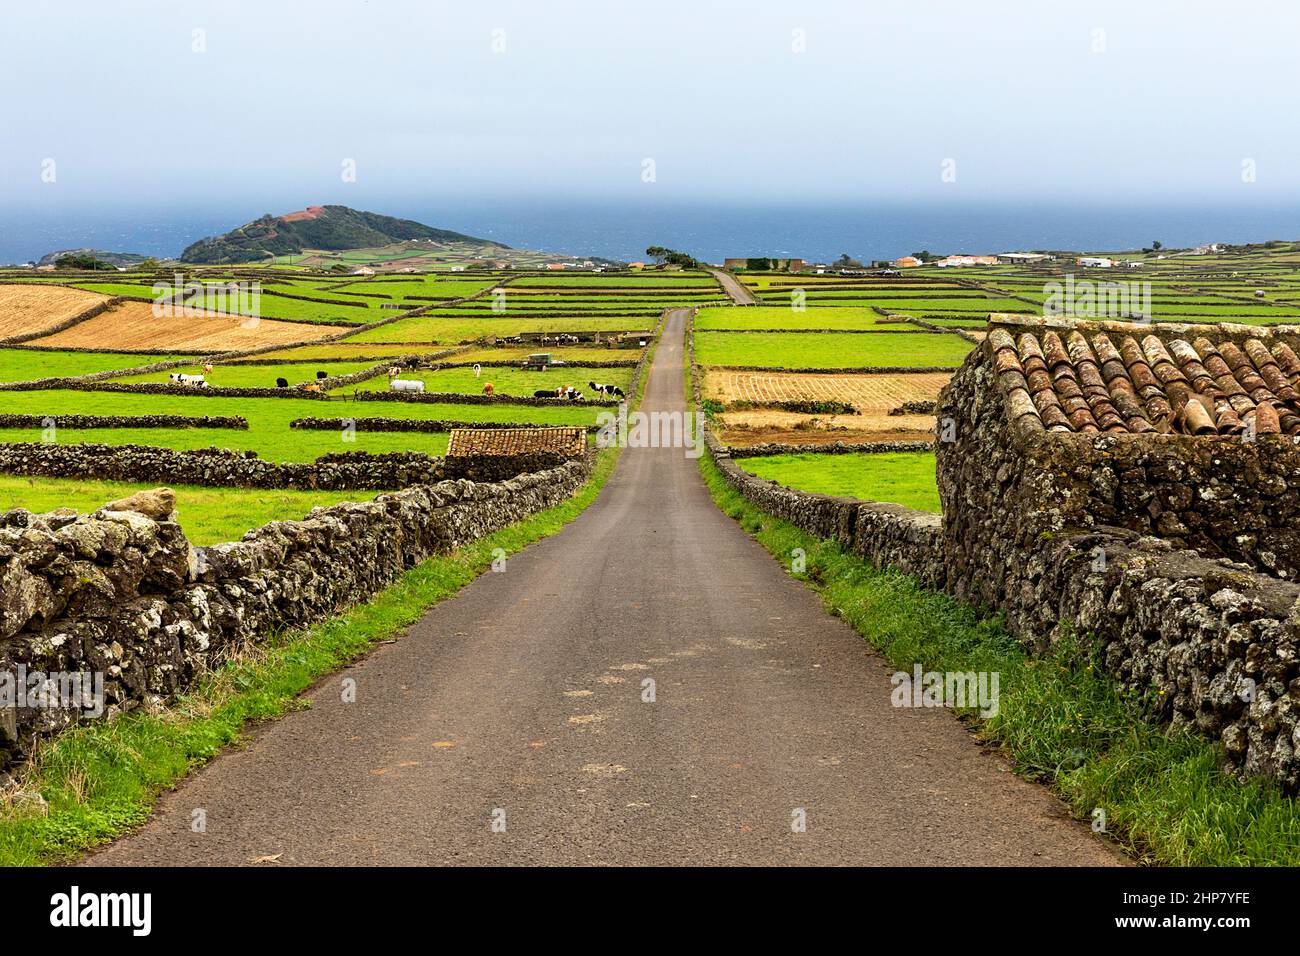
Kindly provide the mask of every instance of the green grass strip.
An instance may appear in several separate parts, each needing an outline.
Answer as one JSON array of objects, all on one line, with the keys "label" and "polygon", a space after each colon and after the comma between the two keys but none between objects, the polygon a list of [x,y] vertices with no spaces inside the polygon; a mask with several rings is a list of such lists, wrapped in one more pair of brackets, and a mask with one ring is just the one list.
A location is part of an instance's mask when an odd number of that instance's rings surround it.
[{"label": "green grass strip", "polygon": [[0,808],[0,865],[38,865],[59,862],[145,823],[157,795],[231,745],[240,743],[252,722],[274,719],[310,703],[299,696],[322,677],[336,671],[368,652],[375,644],[414,624],[429,608],[455,593],[489,568],[496,548],[511,554],[560,530],[593,502],[616,464],[616,450],[599,453],[592,477],[574,498],[465,546],[450,555],[432,558],[413,568],[367,602],[316,627],[271,636],[268,642],[223,665],[160,714],[131,713],[116,720],[83,724],[47,742],[24,769],[24,791],[41,793],[49,805],[47,816],[25,815],[10,807]]},{"label": "green grass strip", "polygon": [[806,572],[796,575],[819,590],[828,608],[852,626],[896,668],[908,671],[919,661],[925,670],[1000,672],[1000,696],[997,716],[985,721],[963,713],[981,739],[1000,745],[1022,776],[1053,786],[1080,818],[1091,819],[1097,807],[1105,812],[1107,832],[1144,862],[1191,866],[1300,865],[1300,803],[1284,796],[1271,782],[1257,779],[1244,784],[1222,770],[1217,745],[1153,720],[1148,702],[1111,679],[1086,652],[1067,639],[1049,656],[1030,657],[995,617],[986,616],[945,595],[923,589],[912,578],[876,567],[755,508],[728,484],[708,455],[701,458],[701,471],[719,507],[784,563],[796,547],[806,551]]}]

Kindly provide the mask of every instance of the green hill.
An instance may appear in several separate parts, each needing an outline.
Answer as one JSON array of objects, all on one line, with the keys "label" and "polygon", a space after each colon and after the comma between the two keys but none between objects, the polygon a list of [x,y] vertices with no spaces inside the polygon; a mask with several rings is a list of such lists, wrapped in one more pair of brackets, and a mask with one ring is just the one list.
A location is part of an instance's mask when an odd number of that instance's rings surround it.
[{"label": "green hill", "polygon": [[379,247],[410,240],[423,240],[451,247],[468,243],[480,249],[485,246],[507,249],[504,245],[447,230],[438,229],[416,222],[353,209],[339,205],[309,206],[304,210],[279,216],[265,215],[225,234],[200,240],[187,247],[181,257],[183,261],[199,264],[226,264],[255,262],[282,255],[295,255],[307,250],[324,250],[333,251]]}]

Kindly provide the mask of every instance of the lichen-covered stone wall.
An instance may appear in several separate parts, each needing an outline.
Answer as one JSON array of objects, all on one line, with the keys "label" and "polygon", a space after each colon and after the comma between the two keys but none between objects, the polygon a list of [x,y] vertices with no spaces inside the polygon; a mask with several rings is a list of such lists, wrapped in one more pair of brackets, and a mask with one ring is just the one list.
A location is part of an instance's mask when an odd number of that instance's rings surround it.
[{"label": "lichen-covered stone wall", "polygon": [[[178,524],[128,511],[100,511],[86,516],[64,511],[41,516],[17,509],[0,515],[0,673],[93,672],[102,675],[107,715],[155,705],[179,692],[244,644],[261,642],[273,630],[311,625],[370,596],[421,560],[455,548],[571,497],[591,474],[588,459],[494,483],[445,481],[378,496],[375,500],[314,509],[305,520],[274,522],[249,532],[240,542],[192,548]],[[76,708],[0,708],[0,768],[26,754],[34,740],[80,719]]]},{"label": "lichen-covered stone wall", "polygon": [[1288,793],[1300,793],[1300,552],[1294,528],[1300,518],[1300,455],[1287,437],[1261,435],[1255,442],[1182,436],[1062,435],[1012,422],[987,352],[976,348],[941,395],[936,411],[941,426],[935,448],[943,517],[891,505],[832,498],[792,490],[745,472],[710,434],[707,445],[727,481],[760,508],[813,534],[834,540],[879,567],[893,567],[970,604],[1001,613],[1008,629],[1033,652],[1042,652],[1068,638],[1129,689],[1145,697],[1157,715],[1221,743],[1228,764],[1243,775],[1274,777]]},{"label": "lichen-covered stone wall", "polygon": [[1011,633],[1035,650],[1047,649],[1068,634],[1130,689],[1149,698],[1160,714],[1223,743],[1228,760],[1245,774],[1274,776],[1292,793],[1300,789],[1297,716],[1300,711],[1300,619],[1296,618],[1293,554],[1270,559],[1264,551],[1288,539],[1282,510],[1268,511],[1268,501],[1287,498],[1293,452],[1287,439],[1262,435],[1255,443],[1174,436],[1057,435],[1011,423],[986,352],[976,348],[941,396],[937,416],[952,420],[951,441],[936,443],[947,591],[969,603],[1001,612]]}]

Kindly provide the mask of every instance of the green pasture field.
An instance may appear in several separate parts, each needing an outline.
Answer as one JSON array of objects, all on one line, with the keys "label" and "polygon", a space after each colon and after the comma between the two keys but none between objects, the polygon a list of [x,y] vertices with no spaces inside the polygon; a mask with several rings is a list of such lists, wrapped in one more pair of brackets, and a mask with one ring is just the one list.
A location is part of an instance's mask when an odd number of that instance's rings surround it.
[{"label": "green pasture field", "polygon": [[231,364],[245,364],[272,359],[294,362],[304,360],[327,361],[345,361],[351,359],[374,357],[395,357],[428,354],[441,350],[432,346],[404,344],[380,346],[364,343],[353,343],[350,339],[338,342],[304,346],[264,353],[236,360]]},{"label": "green pasture field", "polygon": [[338,285],[318,293],[322,296],[349,299],[348,293],[378,294],[391,296],[394,301],[417,297],[435,297],[443,299],[456,299],[479,293],[495,284],[498,280],[489,278],[478,279],[448,278],[426,275],[401,278],[368,278]]},{"label": "green pasture field", "polygon": [[[270,295],[260,295],[258,301],[259,318],[293,320],[302,322],[341,321],[358,324],[374,322],[392,315],[396,310],[381,310],[378,305],[379,300],[356,299],[357,306],[341,306],[323,302],[318,303]],[[236,311],[228,307],[233,303],[227,302],[226,308],[209,310],[220,313],[231,313]],[[202,307],[200,302],[195,305]]]},{"label": "green pasture field", "polygon": [[720,292],[720,286],[708,272],[682,272],[673,274],[682,278],[667,278],[662,275],[633,272],[532,276],[524,276],[510,282],[510,286],[529,287],[560,287],[599,288],[603,286],[634,286],[659,289],[680,289],[695,288],[705,291]]},{"label": "green pasture field", "polygon": [[[589,399],[600,399],[588,386],[589,381],[613,384],[627,392],[633,368],[594,368],[579,366],[568,366],[543,371],[506,368],[483,368],[477,378],[472,367],[401,373],[402,379],[418,379],[426,383],[426,389],[431,392],[451,392],[467,394],[481,394],[486,383],[493,383],[495,393],[531,397],[536,390],[566,385],[573,385]],[[336,393],[349,394],[354,390],[371,391],[385,391],[389,388],[387,376],[381,377],[336,390]],[[464,406],[472,409],[480,406]]]},{"label": "green pasture field", "polygon": [[550,354],[554,360],[561,360],[570,365],[596,361],[635,361],[640,358],[641,350],[633,348],[609,348],[595,345],[583,346],[538,346],[514,346],[494,348],[475,348],[449,356],[442,361],[451,362],[522,361],[532,354],[542,352]]},{"label": "green pasture field", "polygon": [[736,464],[761,478],[775,480],[788,487],[807,492],[872,501],[889,502],[924,511],[941,513],[941,506],[937,489],[935,455],[930,452],[890,452],[884,453],[822,454],[808,453],[737,459]]},{"label": "green pasture field", "polygon": [[421,342],[448,345],[471,342],[487,336],[507,337],[526,332],[633,331],[647,330],[653,327],[655,316],[605,317],[592,315],[571,317],[502,318],[498,312],[460,317],[423,315],[402,319],[384,326],[364,331],[348,338],[348,342],[414,343]]},{"label": "green pasture field", "polygon": [[152,282],[143,283],[76,281],[69,283],[77,288],[110,296],[124,296],[143,297],[151,300],[155,298]]},{"label": "green pasture field", "polygon": [[[173,487],[177,500],[177,519],[191,543],[200,546],[238,540],[248,531],[275,520],[300,520],[314,507],[331,505],[346,501],[366,501],[381,493],[376,491],[313,491],[278,489],[219,488],[181,485]],[[149,483],[137,483],[0,475],[0,511],[22,508],[37,514],[66,506],[87,514],[108,502],[157,485]]]},{"label": "green pasture field", "polygon": [[971,343],[955,335],[922,332],[912,333],[761,333],[701,331],[695,334],[696,361],[701,365],[746,366],[768,366],[788,368],[928,367],[954,367],[959,365],[972,347]]},{"label": "green pasture field", "polygon": [[868,308],[834,308],[820,307],[815,309],[795,310],[787,306],[760,306],[748,307],[722,306],[700,309],[695,320],[695,327],[700,330],[793,329],[873,329],[878,327],[881,316]]},{"label": "green pasture field", "polygon": [[[1025,302],[1009,298],[975,297],[953,298],[874,297],[823,298],[809,292],[806,300],[810,308],[834,305],[840,307],[855,305],[862,307],[877,307],[888,312],[913,313],[957,313],[1026,312],[1036,311],[1033,306]],[[765,302],[774,301],[768,297]]]},{"label": "green pasture field", "polygon": [[158,356],[124,353],[101,353],[15,349],[0,349],[0,382],[30,381],[52,377],[71,377],[177,359],[190,358],[184,355]]},{"label": "green pasture field", "polygon": [[156,372],[117,378],[112,380],[129,383],[148,382],[167,383],[171,373],[203,374],[210,385],[221,387],[248,387],[275,388],[277,378],[283,377],[292,385],[315,382],[317,371],[325,371],[332,376],[351,374],[371,367],[378,362],[359,362],[343,363],[322,361],[318,363],[295,363],[280,365],[240,364],[215,364],[211,373],[203,373],[203,363]]},{"label": "green pasture field", "polygon": [[[288,423],[297,418],[352,418],[375,417],[563,425],[595,424],[598,408],[576,406],[538,407],[502,404],[476,405],[390,401],[355,402],[302,399],[175,396],[75,390],[45,390],[4,394],[5,412],[57,417],[70,414],[103,415],[173,414],[191,416],[243,416],[249,423],[249,430],[203,429],[56,429],[59,442],[135,443],[187,450],[212,446],[253,451],[271,461],[310,461],[328,452],[355,451],[381,452],[415,450],[438,455],[445,449],[446,433],[392,433],[356,431],[354,443],[344,443],[339,433],[328,431],[291,430]],[[0,442],[34,442],[41,438],[40,429],[0,429]]]}]

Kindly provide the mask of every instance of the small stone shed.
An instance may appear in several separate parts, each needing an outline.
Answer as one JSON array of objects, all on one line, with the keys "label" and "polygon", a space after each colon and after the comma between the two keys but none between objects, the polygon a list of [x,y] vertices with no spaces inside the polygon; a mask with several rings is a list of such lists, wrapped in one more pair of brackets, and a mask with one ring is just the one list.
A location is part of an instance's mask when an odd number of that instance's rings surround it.
[{"label": "small stone shed", "polygon": [[580,427],[523,427],[516,428],[453,429],[450,433],[447,455],[444,461],[444,473],[447,477],[464,478],[477,481],[495,481],[521,473],[547,470],[587,456],[586,431]]},{"label": "small stone shed", "polygon": [[987,335],[940,396],[937,476],[942,503],[943,588],[972,603],[1002,611],[1013,634],[1042,650],[1068,631],[1100,654],[1107,670],[1150,697],[1166,716],[1222,741],[1230,757],[1250,773],[1277,775],[1292,792],[1300,786],[1300,617],[1300,446],[1300,329],[1225,325],[1135,324],[992,316]]},{"label": "small stone shed", "polygon": [[475,429],[453,429],[450,433],[447,455],[451,457],[484,456],[511,456],[528,454],[549,453],[568,458],[582,457],[586,451],[585,429],[578,427],[536,427],[531,428]]}]

